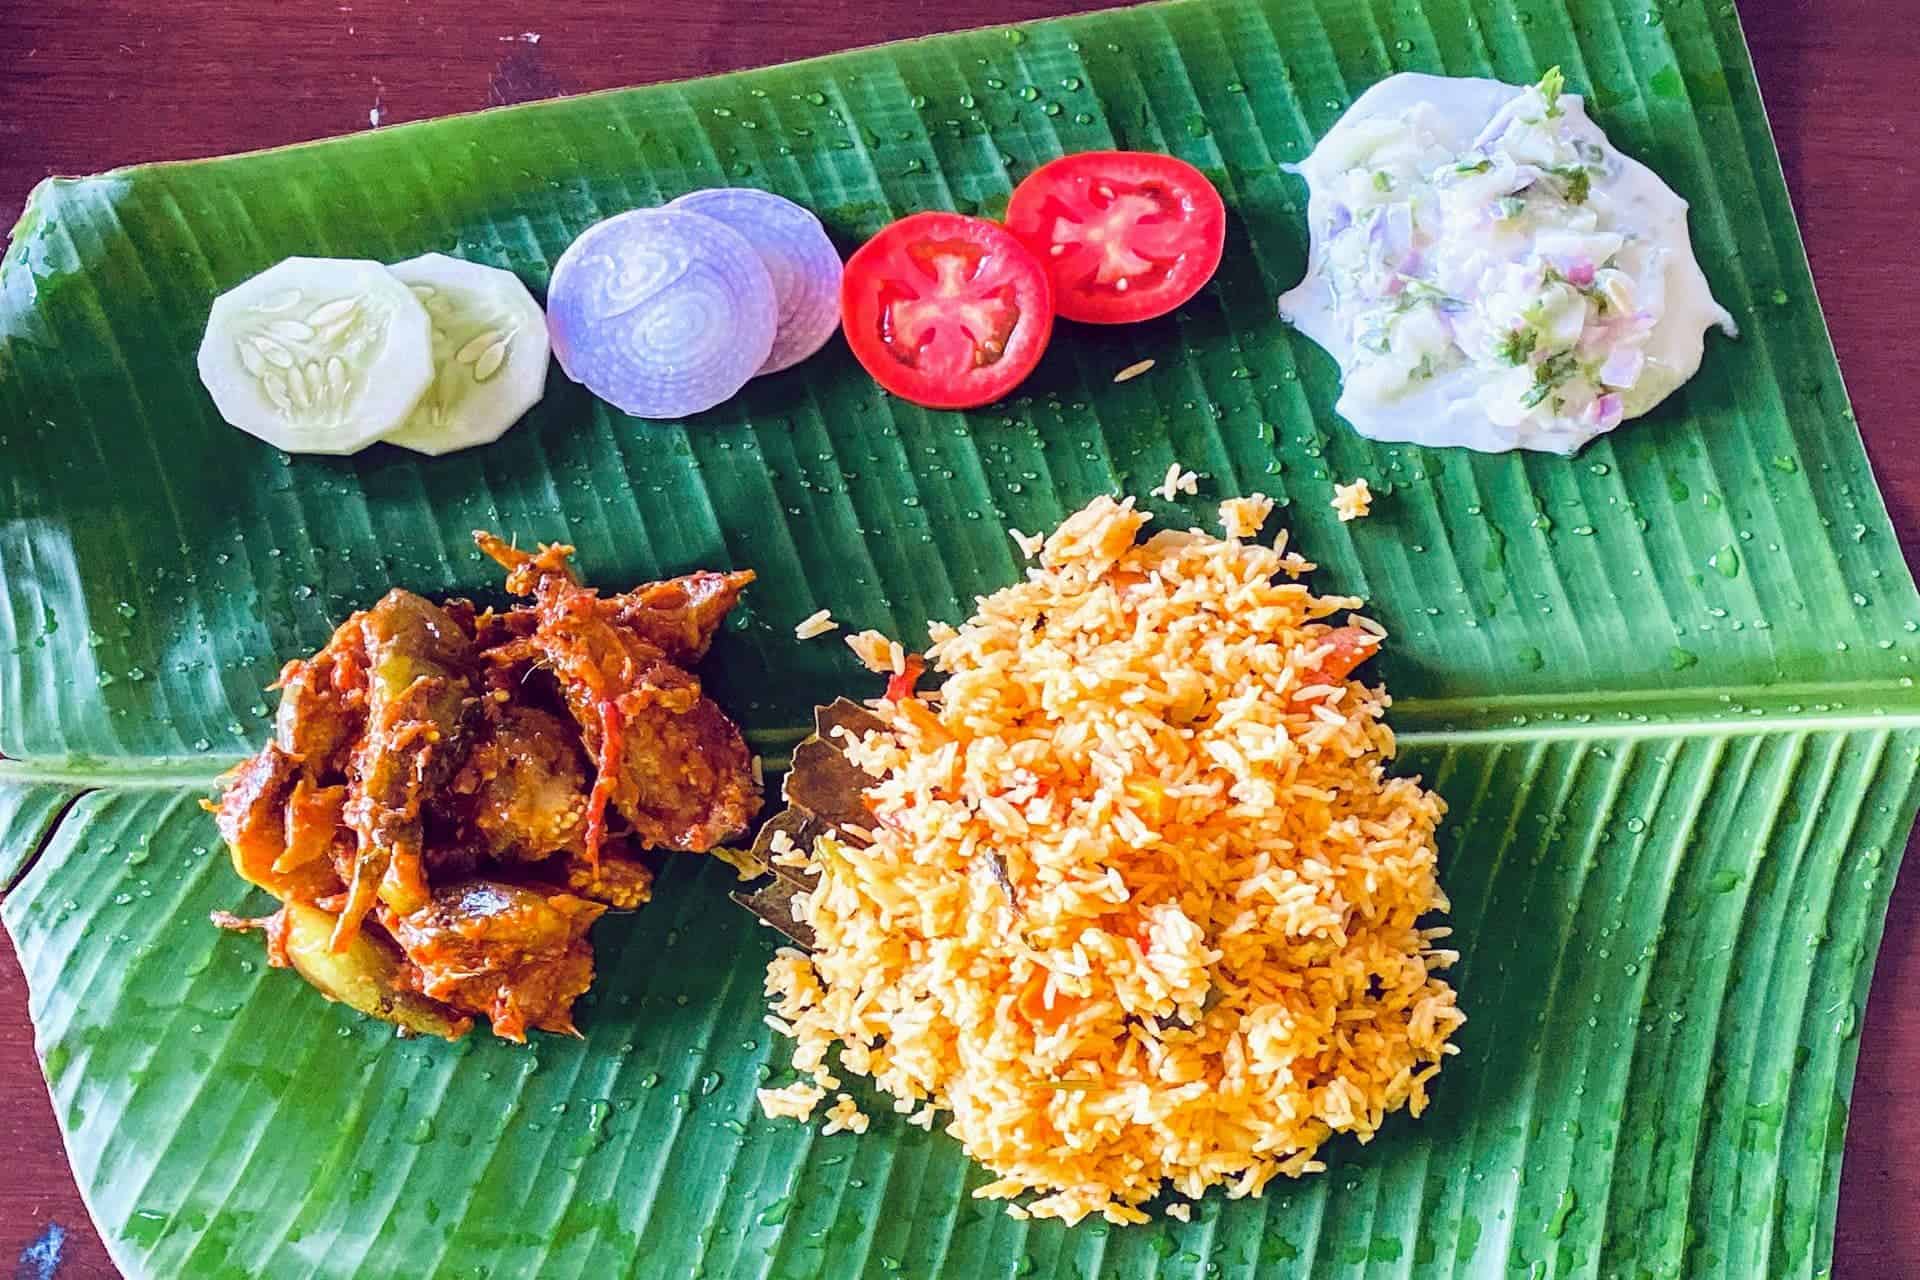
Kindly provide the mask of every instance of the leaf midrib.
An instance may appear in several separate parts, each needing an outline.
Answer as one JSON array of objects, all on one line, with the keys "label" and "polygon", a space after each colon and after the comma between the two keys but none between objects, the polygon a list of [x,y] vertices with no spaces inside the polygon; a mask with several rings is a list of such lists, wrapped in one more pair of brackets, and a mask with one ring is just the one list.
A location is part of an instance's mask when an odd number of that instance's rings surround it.
[{"label": "leaf midrib", "polygon": [[[1427,748],[1506,741],[1561,741],[1582,738],[1629,740],[1920,727],[1920,692],[1883,681],[1810,685],[1700,687],[1680,693],[1641,690],[1593,691],[1574,699],[1548,694],[1411,698],[1396,703],[1388,718],[1398,743],[1406,747]],[[0,758],[0,781],[128,790],[209,787],[246,757],[236,755],[130,756],[43,760]],[[808,726],[748,730],[746,737],[769,771],[784,770],[792,745],[811,731]],[[1867,709],[1856,709],[1855,697],[1865,697]]]}]

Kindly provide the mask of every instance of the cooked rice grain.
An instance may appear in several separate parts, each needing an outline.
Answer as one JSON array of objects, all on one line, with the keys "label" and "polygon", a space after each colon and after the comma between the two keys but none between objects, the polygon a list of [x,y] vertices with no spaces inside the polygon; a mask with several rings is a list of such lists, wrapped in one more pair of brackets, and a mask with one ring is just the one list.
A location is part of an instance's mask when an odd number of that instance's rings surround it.
[{"label": "cooked rice grain", "polygon": [[894,661],[893,654],[900,647],[877,630],[868,629],[847,637],[846,643],[863,665],[873,672],[885,673],[893,671]]},{"label": "cooked rice grain", "polygon": [[812,1084],[802,1081],[777,1089],[757,1089],[757,1098],[765,1114],[771,1118],[788,1117],[807,1121],[824,1095],[824,1090]]},{"label": "cooked rice grain", "polygon": [[1256,493],[1247,497],[1228,499],[1220,503],[1220,516],[1223,530],[1229,538],[1246,539],[1256,535],[1275,507],[1274,499],[1263,494]]},{"label": "cooked rice grain", "polygon": [[853,1099],[845,1093],[837,1094],[834,1103],[825,1114],[826,1121],[821,1133],[826,1136],[844,1131],[859,1134],[866,1132],[870,1122],[869,1117],[862,1113]]},{"label": "cooked rice grain", "polygon": [[1161,485],[1150,492],[1167,501],[1172,501],[1180,494],[1193,495],[1197,493],[1198,476],[1194,472],[1185,470],[1176,462],[1170,465]]},{"label": "cooked rice grain", "polygon": [[1334,496],[1330,505],[1334,508],[1341,523],[1368,516],[1373,498],[1368,480],[1364,477],[1359,477],[1348,484],[1335,483]]},{"label": "cooked rice grain", "polygon": [[[1182,531],[1136,540],[1147,516],[1104,497],[1070,518],[1049,538],[1027,580],[986,597],[963,628],[939,631],[929,658],[946,675],[940,700],[875,704],[886,725],[848,749],[872,776],[873,844],[824,838],[809,852],[820,883],[794,901],[818,939],[813,955],[783,949],[767,971],[774,1015],[795,1036],[794,1066],[824,1090],[834,1068],[869,1077],[919,1123],[948,1111],[947,1131],[1000,1177],[975,1194],[1004,1199],[1040,1193],[1009,1212],[1076,1221],[1096,1211],[1114,1222],[1142,1221],[1139,1206],[1167,1188],[1192,1199],[1219,1184],[1229,1196],[1258,1195],[1272,1177],[1321,1171],[1317,1148],[1336,1132],[1368,1140],[1391,1111],[1419,1111],[1462,1016],[1440,971],[1456,957],[1421,920],[1448,905],[1436,879],[1434,831],[1445,806],[1414,779],[1389,777],[1385,693],[1320,671],[1334,649],[1328,617],[1358,602],[1315,596],[1291,579],[1313,567],[1296,555]],[[774,1094],[769,1114],[797,1114],[796,1086]],[[1316,685],[1339,694],[1303,703],[1298,691]]]},{"label": "cooked rice grain", "polygon": [[829,610],[822,608],[795,626],[795,638],[804,640],[814,638],[836,630],[839,625],[837,621],[833,620]]}]

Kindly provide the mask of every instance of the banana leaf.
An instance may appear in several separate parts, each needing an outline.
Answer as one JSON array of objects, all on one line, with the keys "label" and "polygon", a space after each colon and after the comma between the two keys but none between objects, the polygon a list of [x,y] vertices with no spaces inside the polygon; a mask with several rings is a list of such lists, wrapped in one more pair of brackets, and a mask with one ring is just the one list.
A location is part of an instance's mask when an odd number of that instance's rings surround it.
[{"label": "banana leaf", "polygon": [[[132,169],[38,188],[0,266],[0,747],[0,870],[32,859],[1,912],[28,972],[37,1045],[82,1193],[128,1276],[1684,1276],[1825,1275],[1862,1008],[1893,877],[1920,798],[1920,606],[1851,419],[1733,6],[1600,0],[1187,0],[859,51],[807,63],[456,118],[258,155]],[[1272,493],[1326,589],[1365,594],[1394,637],[1381,661],[1408,770],[1423,772],[1453,806],[1442,840],[1469,1023],[1426,1117],[1394,1120],[1371,1145],[1334,1144],[1328,1173],[1141,1229],[1018,1222],[967,1193],[987,1179],[949,1140],[879,1109],[868,1135],[829,1137],[759,1116],[752,1090],[791,1077],[762,1015],[759,972],[777,937],[727,901],[733,871],[711,860],[671,859],[652,906],[597,927],[601,977],[581,1009],[582,1041],[409,1043],[262,964],[258,944],[207,927],[209,909],[250,907],[199,804],[220,771],[267,735],[274,671],[390,585],[499,598],[467,530],[572,542],[591,581],[616,586],[697,566],[753,566],[761,578],[703,674],[772,761],[807,734],[812,706],[869,687],[843,646],[791,637],[814,609],[914,641],[1020,571],[1004,528],[1044,529],[1097,492],[1145,492],[1175,459],[1202,473],[1200,496],[1154,506],[1163,521],[1203,524],[1220,496]],[[396,259],[435,249],[512,268],[538,289],[569,239],[604,214],[724,182],[770,187],[817,209],[843,248],[914,208],[997,211],[1021,174],[1062,151],[1107,145],[1172,151],[1211,174],[1231,208],[1226,269],[1176,317],[1108,331],[1068,325],[1015,399],[971,414],[925,411],[881,395],[840,345],[683,425],[633,422],[554,375],[542,406],[496,446],[433,461],[381,447],[350,459],[288,459],[218,422],[191,360],[213,295],[294,252]],[[1688,197],[1703,266],[1744,330],[1660,411],[1569,459],[1375,445],[1335,418],[1336,369],[1273,313],[1305,262],[1304,187],[1284,171],[1370,82],[1404,68],[1528,81],[1557,62],[1614,138]],[[1370,477],[1375,514],[1343,526],[1328,505],[1334,481]]]},{"label": "banana leaf", "polygon": [[11,886],[31,859],[63,812],[81,792],[77,786],[38,784],[15,779],[0,781],[0,886]]}]

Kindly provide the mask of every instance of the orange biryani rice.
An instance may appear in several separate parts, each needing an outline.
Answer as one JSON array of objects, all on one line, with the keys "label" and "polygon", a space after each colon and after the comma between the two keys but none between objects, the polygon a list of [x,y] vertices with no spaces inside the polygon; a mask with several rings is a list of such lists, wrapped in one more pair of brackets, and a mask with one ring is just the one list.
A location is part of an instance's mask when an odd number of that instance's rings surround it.
[{"label": "orange biryani rice", "polygon": [[[818,940],[813,954],[783,948],[767,969],[774,1028],[793,1038],[798,1082],[760,1092],[766,1114],[807,1119],[847,1073],[870,1077],[919,1126],[950,1112],[946,1130],[1000,1177],[974,1194],[1011,1200],[1015,1216],[1145,1222],[1144,1204],[1166,1189],[1191,1199],[1220,1184],[1230,1196],[1258,1195],[1273,1176],[1319,1172],[1318,1147],[1338,1132],[1368,1140],[1391,1111],[1419,1112],[1463,1015],[1440,972],[1457,959],[1429,919],[1449,905],[1436,879],[1435,829],[1445,805],[1416,779],[1388,776],[1387,694],[1346,677],[1384,635],[1371,620],[1325,621],[1361,601],[1315,594],[1296,580],[1314,567],[1284,547],[1248,542],[1273,505],[1261,496],[1223,504],[1224,541],[1195,530],[1138,537],[1149,517],[1128,502],[1097,499],[1048,537],[1025,581],[988,596],[960,629],[935,625],[929,659],[946,678],[939,692],[871,704],[887,725],[847,749],[871,775],[872,845],[832,836],[780,859],[818,872],[818,886],[795,903]],[[827,1131],[866,1129],[867,1117],[844,1092],[827,1109]],[[868,635],[850,641],[876,665],[898,667],[898,651]]]}]

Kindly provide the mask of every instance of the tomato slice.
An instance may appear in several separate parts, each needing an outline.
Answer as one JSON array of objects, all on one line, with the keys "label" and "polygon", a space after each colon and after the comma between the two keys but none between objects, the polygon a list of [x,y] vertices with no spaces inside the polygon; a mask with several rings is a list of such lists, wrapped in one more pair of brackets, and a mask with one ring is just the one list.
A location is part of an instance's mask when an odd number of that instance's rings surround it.
[{"label": "tomato slice", "polygon": [[931,212],[912,215],[890,224],[854,253],[845,266],[841,292],[842,322],[850,347],[871,376],[885,389],[910,401],[933,408],[969,408],[1000,399],[1026,378],[1038,362],[1052,333],[1052,292],[1045,269],[1020,241],[997,223],[953,213]]},{"label": "tomato slice", "polygon": [[1320,643],[1332,645],[1332,650],[1321,662],[1318,669],[1301,674],[1301,687],[1337,684],[1347,679],[1353,671],[1379,651],[1380,636],[1355,626],[1342,626],[1331,630],[1319,637]]},{"label": "tomato slice", "polygon": [[1048,265],[1059,316],[1090,323],[1127,323],[1165,315],[1190,299],[1212,277],[1221,260],[1225,236],[1225,208],[1218,191],[1196,167],[1175,158],[1148,152],[1100,151],[1065,155],[1035,170],[1014,190],[1006,216],[1007,227]]}]

